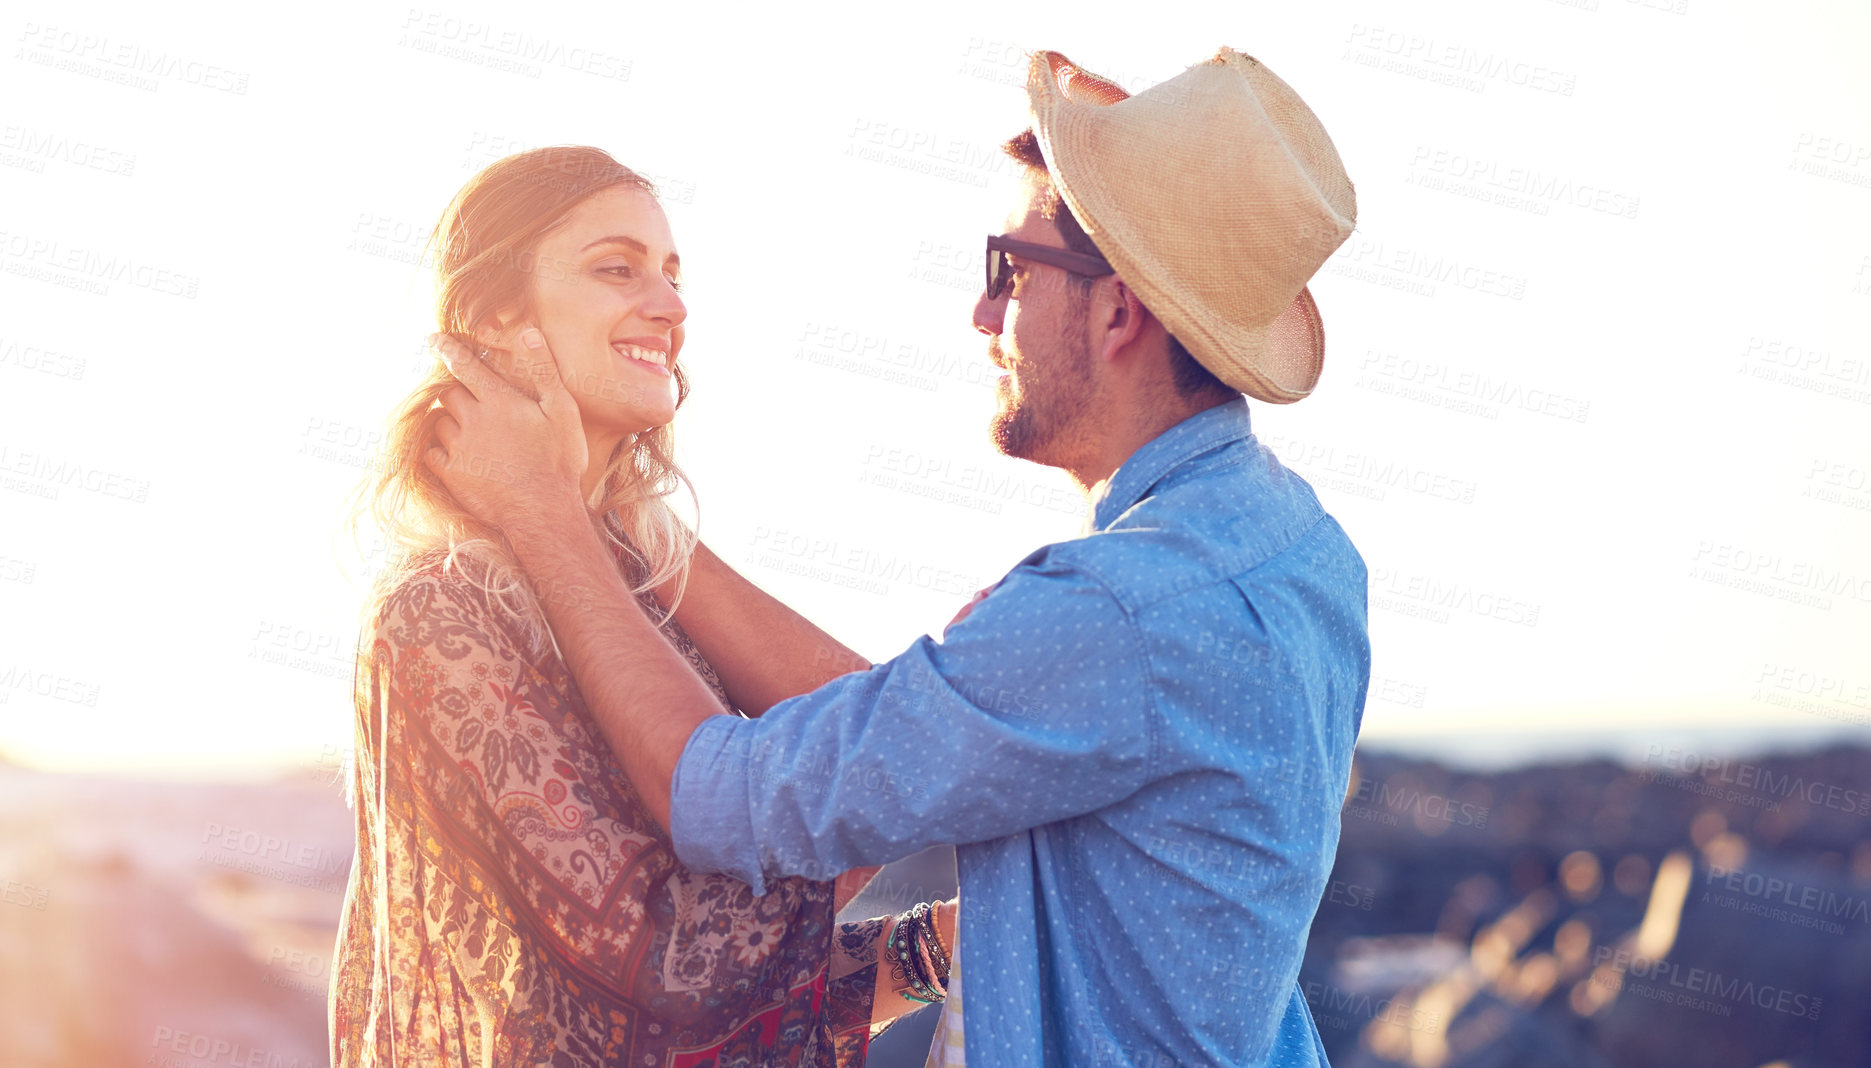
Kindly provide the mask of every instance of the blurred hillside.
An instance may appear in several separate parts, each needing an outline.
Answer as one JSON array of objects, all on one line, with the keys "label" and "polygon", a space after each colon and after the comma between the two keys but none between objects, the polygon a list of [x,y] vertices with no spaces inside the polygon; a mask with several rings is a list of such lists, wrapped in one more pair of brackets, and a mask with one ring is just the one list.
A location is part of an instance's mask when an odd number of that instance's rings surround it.
[{"label": "blurred hillside", "polygon": [[[1337,1068],[1653,1068],[1657,1066],[1841,1068],[1871,1063],[1871,748],[1742,761],[1657,750],[1630,768],[1601,761],[1482,775],[1381,754],[1359,756],[1337,864],[1316,921],[1302,983]],[[0,1066],[116,1066],[324,1068],[325,990],[351,847],[351,818],[329,766],[269,786],[151,783],[0,769]],[[952,863],[934,850],[888,869],[851,911],[894,910],[952,887]],[[873,1064],[921,1063],[922,1051],[883,1044]],[[926,1043],[906,1027],[894,1045]]]},{"label": "blurred hillside", "polygon": [[1871,748],[1744,760],[1652,747],[1634,768],[1603,762],[1475,774],[1379,755],[1361,756],[1345,813],[1337,865],[1315,923],[1302,982],[1334,1064],[1342,1068],[1406,1065],[1424,1068],[1653,1068],[1657,1066],[1844,1068],[1871,1065]]},{"label": "blurred hillside", "polygon": [[12,1068],[141,1065],[263,1065],[269,1068],[312,1068],[328,1064],[325,1013],[330,957],[352,850],[351,817],[327,770],[272,785],[150,783],[0,769],[0,1041],[0,1064]]}]

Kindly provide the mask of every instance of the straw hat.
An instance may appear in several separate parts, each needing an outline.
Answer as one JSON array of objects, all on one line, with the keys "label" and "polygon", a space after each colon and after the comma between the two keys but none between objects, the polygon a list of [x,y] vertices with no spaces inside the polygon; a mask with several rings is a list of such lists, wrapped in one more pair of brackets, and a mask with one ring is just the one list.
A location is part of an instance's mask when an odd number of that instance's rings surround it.
[{"label": "straw hat", "polygon": [[1200,363],[1233,388],[1270,403],[1289,403],[1309,395],[1323,368],[1323,328],[1306,282],[1353,231],[1355,195],[1336,150],[1316,116],[1285,82],[1251,57],[1223,47],[1215,57],[1134,96],[1050,50],[1032,56],[1027,83],[1037,138],[1054,182],[1067,205],[1123,281]]}]

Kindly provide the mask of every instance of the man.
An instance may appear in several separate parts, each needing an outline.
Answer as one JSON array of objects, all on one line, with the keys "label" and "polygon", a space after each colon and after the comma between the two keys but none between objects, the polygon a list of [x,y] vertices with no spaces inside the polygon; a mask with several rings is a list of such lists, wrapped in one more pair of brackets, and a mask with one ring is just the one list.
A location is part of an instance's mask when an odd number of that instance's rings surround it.
[{"label": "man", "polygon": [[994,440],[1005,453],[1064,469],[1084,492],[1091,512],[1083,537],[1035,550],[935,639],[924,637],[892,661],[838,676],[809,693],[772,702],[831,676],[846,651],[701,553],[689,596],[717,630],[696,640],[741,645],[740,684],[761,718],[728,717],[638,610],[590,528],[575,486],[575,448],[508,485],[477,478],[473,456],[542,454],[541,439],[564,440],[569,399],[550,388],[531,402],[458,347],[445,354],[464,386],[444,400],[456,420],[429,459],[457,497],[503,529],[540,588],[596,590],[595,598],[545,598],[554,633],[619,761],[687,864],[763,884],[784,874],[820,877],[901,858],[935,843],[955,843],[963,904],[934,1062],[954,1064],[1324,1064],[1325,1056],[1295,977],[1330,868],[1369,671],[1365,567],[1311,490],[1252,437],[1244,393],[1276,404],[1303,398],[1319,377],[1323,333],[1305,282],[1351,231],[1354,195],[1330,140],[1296,93],[1250,57],[1226,50],[1136,98],[1051,52],[1035,55],[1028,80],[1034,128],[1008,144],[1029,170],[1006,234],[989,238],[988,285],[973,314],[999,368]]}]

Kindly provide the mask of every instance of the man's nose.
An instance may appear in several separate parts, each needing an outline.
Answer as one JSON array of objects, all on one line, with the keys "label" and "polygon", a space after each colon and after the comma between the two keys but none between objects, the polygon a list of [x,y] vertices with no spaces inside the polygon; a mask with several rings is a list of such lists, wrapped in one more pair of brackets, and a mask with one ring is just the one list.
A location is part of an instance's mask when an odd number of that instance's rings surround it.
[{"label": "man's nose", "polygon": [[991,336],[997,336],[1002,332],[1008,296],[1004,293],[1000,298],[989,300],[984,290],[973,309],[972,322],[978,332]]}]

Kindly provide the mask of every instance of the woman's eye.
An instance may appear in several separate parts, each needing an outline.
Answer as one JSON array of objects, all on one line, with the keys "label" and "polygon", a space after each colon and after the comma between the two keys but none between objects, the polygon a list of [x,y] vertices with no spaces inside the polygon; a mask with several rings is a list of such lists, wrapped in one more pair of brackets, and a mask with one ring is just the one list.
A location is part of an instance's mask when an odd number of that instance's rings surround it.
[{"label": "woman's eye", "polygon": [[634,278],[637,274],[633,267],[626,265],[617,265],[598,268],[600,273],[615,273],[617,277],[624,278]]},{"label": "woman's eye", "polygon": [[679,278],[665,275],[665,278],[673,289],[678,292],[682,292],[683,284]]}]

